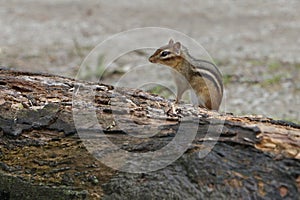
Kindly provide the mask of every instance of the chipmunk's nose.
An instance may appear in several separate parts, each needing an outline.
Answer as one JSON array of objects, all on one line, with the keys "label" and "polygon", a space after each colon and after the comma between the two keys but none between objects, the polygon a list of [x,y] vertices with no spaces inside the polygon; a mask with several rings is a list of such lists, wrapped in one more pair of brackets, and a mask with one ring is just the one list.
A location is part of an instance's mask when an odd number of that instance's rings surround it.
[{"label": "chipmunk's nose", "polygon": [[154,62],[154,56],[150,56],[148,60],[152,63]]}]

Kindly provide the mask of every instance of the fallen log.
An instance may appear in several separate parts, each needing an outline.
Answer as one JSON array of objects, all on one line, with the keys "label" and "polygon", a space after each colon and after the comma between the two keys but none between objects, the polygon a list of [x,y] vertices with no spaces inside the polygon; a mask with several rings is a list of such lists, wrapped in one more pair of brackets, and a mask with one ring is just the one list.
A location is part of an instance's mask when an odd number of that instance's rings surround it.
[{"label": "fallen log", "polygon": [[298,199],[300,188],[300,124],[258,116],[235,116],[231,114],[223,114],[183,104],[175,106],[169,101],[156,95],[150,94],[143,91],[125,88],[119,88],[99,83],[86,82],[54,75],[22,72],[0,69],[0,199],[151,199],[274,199]]}]

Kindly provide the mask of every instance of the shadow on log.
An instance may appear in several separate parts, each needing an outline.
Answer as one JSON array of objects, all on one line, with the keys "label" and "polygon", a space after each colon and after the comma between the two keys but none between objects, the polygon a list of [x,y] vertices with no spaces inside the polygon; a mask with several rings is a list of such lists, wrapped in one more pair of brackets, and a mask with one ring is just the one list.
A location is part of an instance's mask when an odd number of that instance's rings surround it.
[{"label": "shadow on log", "polygon": [[[173,106],[172,103],[158,96],[141,91],[87,82],[80,82],[72,79],[51,75],[20,72],[1,69],[0,74],[0,199],[161,199],[298,199],[300,187],[300,125],[288,122],[257,116],[246,116],[238,117],[228,114],[222,114],[186,105]],[[79,118],[83,124],[81,134],[74,122],[74,113],[81,114],[92,107],[98,120],[90,124],[88,118]],[[93,97],[92,105],[87,104],[79,95],[76,102],[78,106],[74,111],[73,92],[75,97],[81,88],[88,88]],[[148,160],[142,159],[144,169],[140,167],[135,159],[129,164],[130,155],[142,156],[160,150],[161,154],[152,154],[159,157]],[[106,145],[107,141],[119,150],[105,149],[97,153],[97,148]],[[99,134],[88,134],[89,131],[97,128],[98,123],[101,130]],[[182,151],[178,159],[170,159],[177,150]],[[164,148],[173,142],[173,146],[168,153]],[[180,131],[183,135],[174,143]],[[154,168],[162,163],[168,166]],[[183,140],[192,138],[191,142]],[[131,173],[136,170],[142,173]]]}]

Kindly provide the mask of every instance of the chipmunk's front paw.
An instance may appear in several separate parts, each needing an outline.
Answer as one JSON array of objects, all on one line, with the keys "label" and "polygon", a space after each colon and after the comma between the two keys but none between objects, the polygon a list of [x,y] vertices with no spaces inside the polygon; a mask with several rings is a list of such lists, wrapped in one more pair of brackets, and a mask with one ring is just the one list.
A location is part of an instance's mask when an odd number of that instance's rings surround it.
[{"label": "chipmunk's front paw", "polygon": [[176,104],[178,103],[171,103],[171,107],[166,111],[168,112],[166,112],[168,116],[173,116],[171,117],[177,116],[177,112],[178,106]]}]

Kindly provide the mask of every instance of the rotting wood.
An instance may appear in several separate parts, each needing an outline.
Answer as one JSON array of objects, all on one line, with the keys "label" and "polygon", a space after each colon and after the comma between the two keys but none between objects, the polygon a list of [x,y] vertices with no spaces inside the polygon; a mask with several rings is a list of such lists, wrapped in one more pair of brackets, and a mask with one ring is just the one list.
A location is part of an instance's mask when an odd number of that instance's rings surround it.
[{"label": "rotting wood", "polygon": [[[63,199],[74,199],[121,198],[126,199],[143,197],[180,198],[228,198],[237,199],[246,197],[272,199],[284,198],[295,199],[299,197],[300,185],[300,125],[294,123],[257,116],[237,116],[209,111],[188,105],[178,105],[175,113],[169,111],[173,108],[170,102],[158,96],[147,93],[143,91],[124,88],[115,88],[109,85],[86,82],[80,82],[65,77],[43,74],[22,72],[0,69],[0,76],[0,159],[0,199],[15,198],[30,199],[34,195],[44,199],[51,193],[53,198],[59,196]],[[172,141],[183,118],[190,117],[197,120],[198,132],[191,145],[181,158],[161,170],[143,174],[134,174],[113,170],[94,158],[88,151],[78,136],[73,120],[72,111],[72,96],[78,85],[93,88],[96,93],[94,104],[99,122],[109,140],[124,150],[132,152],[145,152],[154,151],[163,147]],[[206,138],[204,134],[209,127],[218,126],[218,122],[224,125],[218,134]],[[218,141],[216,145],[205,158],[199,158],[199,152],[206,148],[205,144]],[[131,137],[141,135],[145,137]],[[186,133],[190,132],[187,126]]]}]

